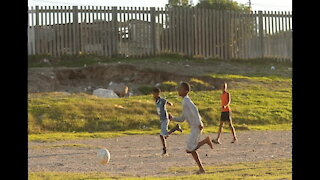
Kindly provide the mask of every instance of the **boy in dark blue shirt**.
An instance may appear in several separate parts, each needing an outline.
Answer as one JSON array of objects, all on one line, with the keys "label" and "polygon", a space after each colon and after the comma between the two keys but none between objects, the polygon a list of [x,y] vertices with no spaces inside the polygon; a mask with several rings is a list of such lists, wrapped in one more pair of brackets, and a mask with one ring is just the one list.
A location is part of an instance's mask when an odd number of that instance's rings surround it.
[{"label": "boy in dark blue shirt", "polygon": [[166,107],[166,104],[173,106],[173,103],[172,103],[161,97],[160,98],[160,94],[161,90],[158,88],[154,88],[153,91],[153,98],[155,99],[156,103],[157,112],[160,117],[161,129],[160,137],[163,147],[163,154],[161,155],[167,155],[166,139],[165,141],[165,139],[169,137],[169,135],[176,131],[178,131],[182,132],[182,130],[179,124],[177,124],[174,128],[169,131],[168,130],[168,126],[170,122]]}]

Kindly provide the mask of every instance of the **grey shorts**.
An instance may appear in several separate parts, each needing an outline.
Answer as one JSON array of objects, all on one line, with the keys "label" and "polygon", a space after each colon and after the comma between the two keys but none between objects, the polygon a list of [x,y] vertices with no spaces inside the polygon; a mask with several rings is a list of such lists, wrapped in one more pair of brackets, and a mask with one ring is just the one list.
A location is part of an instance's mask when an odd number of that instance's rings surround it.
[{"label": "grey shorts", "polygon": [[168,132],[168,126],[170,122],[170,120],[168,119],[164,120],[159,121],[161,122],[161,130],[160,135],[164,136],[168,136],[169,135]]}]

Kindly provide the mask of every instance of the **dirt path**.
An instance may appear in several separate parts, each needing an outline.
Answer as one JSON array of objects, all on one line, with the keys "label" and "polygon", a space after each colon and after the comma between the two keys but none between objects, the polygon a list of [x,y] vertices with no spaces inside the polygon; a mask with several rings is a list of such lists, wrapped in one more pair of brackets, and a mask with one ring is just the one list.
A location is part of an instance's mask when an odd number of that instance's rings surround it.
[{"label": "dirt path", "polygon": [[[161,157],[161,143],[158,135],[134,135],[116,138],[100,139],[72,140],[49,143],[29,142],[28,163],[29,172],[44,171],[83,172],[105,172],[113,174],[119,174],[135,176],[163,176],[174,175],[166,170],[171,167],[185,167],[196,166],[196,164],[190,155],[185,153],[185,143],[187,136],[178,134],[170,136],[167,142],[169,155],[168,157]],[[214,145],[214,150],[212,150],[206,145],[199,149],[200,158],[202,159],[204,166],[252,161],[266,160],[271,159],[288,158],[292,158],[292,135],[291,131],[244,131],[238,133],[239,142],[235,144],[231,144],[232,136],[229,132],[222,134],[222,145]],[[97,163],[96,158],[97,147],[105,146],[111,152],[111,161],[105,166]],[[207,136],[216,137],[216,133],[210,134],[203,134],[201,139]],[[176,175],[180,175],[178,171]],[[188,172],[191,174],[195,172]]]}]

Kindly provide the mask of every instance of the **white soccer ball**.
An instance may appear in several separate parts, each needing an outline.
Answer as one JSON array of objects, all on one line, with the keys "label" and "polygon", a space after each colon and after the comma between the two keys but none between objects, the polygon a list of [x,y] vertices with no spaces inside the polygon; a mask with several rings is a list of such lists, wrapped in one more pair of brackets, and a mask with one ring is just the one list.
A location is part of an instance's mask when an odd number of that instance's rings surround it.
[{"label": "white soccer ball", "polygon": [[110,158],[110,153],[107,149],[103,148],[104,149],[99,149],[97,153],[97,157],[99,162],[104,165],[105,165],[109,162]]}]

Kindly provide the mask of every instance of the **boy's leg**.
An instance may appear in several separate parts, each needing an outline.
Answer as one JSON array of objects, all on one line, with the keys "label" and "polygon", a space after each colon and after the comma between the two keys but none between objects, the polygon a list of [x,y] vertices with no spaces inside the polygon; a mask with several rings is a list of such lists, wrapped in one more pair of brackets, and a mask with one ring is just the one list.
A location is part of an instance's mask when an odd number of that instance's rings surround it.
[{"label": "boy's leg", "polygon": [[205,144],[208,144],[212,150],[213,148],[213,144],[211,139],[208,135],[206,138],[199,142],[196,148],[194,149],[197,150],[198,149]]},{"label": "boy's leg", "polygon": [[210,138],[208,137],[201,141],[199,141],[200,139],[201,134],[202,130],[201,130],[197,127],[198,128],[193,128],[192,127],[191,132],[188,138],[186,151],[187,153],[191,153],[194,159],[199,167],[199,171],[196,173],[205,173],[202,163],[197,152],[196,151],[198,148],[207,143],[212,145]]},{"label": "boy's leg", "polygon": [[164,136],[160,135],[160,137],[163,147],[163,154],[164,154],[168,153],[166,151],[166,141]]},{"label": "boy's leg", "polygon": [[235,129],[233,125],[232,120],[230,120],[230,124],[229,125],[231,129],[233,135],[233,139],[232,143],[235,143],[237,140]]},{"label": "boy's leg", "polygon": [[205,173],[205,171],[203,167],[203,165],[201,161],[197,152],[198,151],[193,151],[191,152],[187,151],[187,153],[191,153],[192,156],[196,162],[199,168],[199,172],[198,170],[197,174]]},{"label": "boy's leg", "polygon": [[223,130],[223,128],[224,122],[222,121],[220,121],[219,129],[218,134],[216,140],[212,139],[214,140],[211,141],[217,144],[221,144],[220,139],[221,134]]},{"label": "boy's leg", "polygon": [[179,124],[175,124],[177,125],[168,132],[169,135],[176,131],[178,131],[182,132],[182,129],[180,125]]}]

